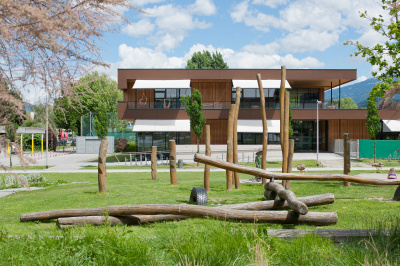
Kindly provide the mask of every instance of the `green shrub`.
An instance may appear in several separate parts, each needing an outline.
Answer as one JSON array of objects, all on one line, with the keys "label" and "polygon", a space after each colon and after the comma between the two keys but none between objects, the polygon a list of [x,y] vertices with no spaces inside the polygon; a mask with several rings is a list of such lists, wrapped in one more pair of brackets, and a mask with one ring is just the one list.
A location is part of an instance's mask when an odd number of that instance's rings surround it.
[{"label": "green shrub", "polygon": [[137,143],[135,142],[128,142],[125,148],[124,150],[123,148],[123,152],[133,152],[137,151]]}]

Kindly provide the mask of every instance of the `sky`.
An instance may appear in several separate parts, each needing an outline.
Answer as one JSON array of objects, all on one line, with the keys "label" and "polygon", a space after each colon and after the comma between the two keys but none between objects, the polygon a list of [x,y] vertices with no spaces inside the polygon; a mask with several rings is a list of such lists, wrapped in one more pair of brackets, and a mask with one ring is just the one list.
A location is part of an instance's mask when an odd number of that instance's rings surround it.
[{"label": "sky", "polygon": [[125,11],[125,15],[132,23],[128,25],[123,25],[118,33],[106,34],[102,55],[104,60],[112,67],[102,71],[117,79],[117,68],[184,68],[188,60],[194,52],[206,50],[220,52],[230,68],[263,68],[267,69],[280,68],[283,64],[288,69],[357,69],[358,82],[371,77],[371,71],[375,69],[361,57],[349,56],[357,50],[352,45],[342,45],[347,40],[357,41],[369,46],[386,40],[372,29],[367,19],[360,17],[360,11],[367,11],[370,16],[377,16],[384,13],[379,4],[379,0],[243,0],[236,1],[208,0],[132,0],[131,2],[144,12],[132,11]]}]

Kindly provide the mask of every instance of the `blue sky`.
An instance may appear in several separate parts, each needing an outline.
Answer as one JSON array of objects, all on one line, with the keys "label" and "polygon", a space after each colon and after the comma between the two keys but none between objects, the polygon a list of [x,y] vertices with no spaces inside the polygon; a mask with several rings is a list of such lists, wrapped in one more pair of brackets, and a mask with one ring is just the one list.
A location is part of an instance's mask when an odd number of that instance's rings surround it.
[{"label": "blue sky", "polygon": [[116,78],[118,68],[184,68],[187,61],[194,52],[205,50],[220,52],[230,68],[279,68],[284,64],[287,68],[334,69],[357,69],[359,81],[370,78],[372,67],[362,58],[349,57],[356,49],[351,46],[344,46],[343,42],[350,40],[358,40],[368,46],[385,40],[371,29],[368,20],[359,17],[359,11],[367,10],[370,15],[375,16],[382,12],[377,0],[241,0],[237,1],[207,0],[187,0],[183,1],[161,0],[132,0],[133,4],[145,12],[129,11],[124,12],[132,24],[122,26],[119,33],[107,34],[102,55],[104,59],[112,67],[104,72]]}]

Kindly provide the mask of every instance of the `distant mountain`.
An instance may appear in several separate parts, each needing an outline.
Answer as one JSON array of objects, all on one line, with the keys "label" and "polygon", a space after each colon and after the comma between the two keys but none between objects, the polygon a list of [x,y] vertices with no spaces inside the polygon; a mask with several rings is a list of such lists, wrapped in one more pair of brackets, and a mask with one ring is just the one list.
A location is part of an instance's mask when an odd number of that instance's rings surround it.
[{"label": "distant mountain", "polygon": [[[368,96],[370,89],[376,85],[379,81],[377,78],[371,78],[364,81],[357,83],[341,87],[341,98],[350,97],[354,100],[354,102],[361,108],[365,108],[367,105],[367,101],[366,99]],[[339,88],[337,88],[332,90],[333,99],[338,99],[339,97]],[[331,92],[332,91],[329,90],[325,91],[325,102],[329,102],[331,98]]]}]

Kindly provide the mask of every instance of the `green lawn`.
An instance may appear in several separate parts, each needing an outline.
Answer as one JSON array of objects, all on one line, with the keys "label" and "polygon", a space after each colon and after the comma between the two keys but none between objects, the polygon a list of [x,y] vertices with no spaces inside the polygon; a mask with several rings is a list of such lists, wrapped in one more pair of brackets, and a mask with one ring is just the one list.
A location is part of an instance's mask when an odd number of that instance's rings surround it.
[{"label": "green lawn", "polygon": [[[144,161],[141,166],[139,162],[132,161],[132,167],[131,164],[128,160],[125,165],[108,165],[107,168],[110,169],[151,169],[151,163],[152,162],[148,161],[146,166]],[[316,160],[298,160],[293,162],[293,167],[295,167],[303,164],[307,167],[316,167]],[[202,164],[197,165],[197,163],[183,163],[183,169],[204,169],[204,165]],[[114,156],[116,155],[110,155],[106,157],[107,163],[113,163],[118,162],[116,158],[117,156],[121,162],[125,162],[123,155]],[[270,161],[266,163],[266,168],[282,168],[282,161]],[[87,165],[81,169],[97,169],[99,166],[92,165]],[[169,165],[158,165],[157,168],[164,169],[169,168]],[[246,164],[241,165],[255,167],[255,164]],[[97,160],[92,160],[89,162],[97,162]],[[164,162],[167,164],[170,162],[166,161]],[[211,166],[212,169],[216,167]],[[127,158],[129,161],[129,156]]]},{"label": "green lawn", "polygon": [[[124,204],[177,204],[187,202],[192,188],[203,185],[203,173],[178,172],[178,185],[172,187],[169,183],[169,173],[158,173],[158,181],[151,180],[151,173],[108,173],[106,194],[98,194],[97,173],[71,174],[48,173],[44,174],[49,185],[46,189],[27,192],[20,192],[0,198],[0,254],[3,265],[51,265],[55,264],[68,265],[155,265],[248,265],[253,264],[261,265],[261,261],[279,265],[324,265],[397,264],[400,260],[399,248],[400,242],[399,229],[392,237],[378,237],[373,240],[348,242],[338,245],[328,240],[310,236],[295,239],[289,242],[268,236],[265,230],[271,228],[316,228],[312,226],[298,226],[267,224],[247,224],[205,219],[193,219],[177,222],[165,222],[148,225],[110,227],[106,226],[73,228],[68,230],[58,230],[54,221],[20,223],[19,218],[22,213],[69,208],[88,208]],[[337,212],[339,219],[338,223],[325,228],[398,228],[400,203],[384,200],[392,198],[396,187],[392,186],[373,186],[352,183],[350,187],[343,187],[342,182],[294,181],[291,189],[298,197],[326,193],[335,193],[335,204],[310,208],[310,211],[325,212]],[[209,206],[266,200],[263,196],[264,188],[259,184],[241,184],[241,189],[227,192],[225,188],[225,172],[211,172],[211,190],[208,194]],[[240,175],[243,180],[252,176]],[[362,173],[353,170],[352,174]]]}]

